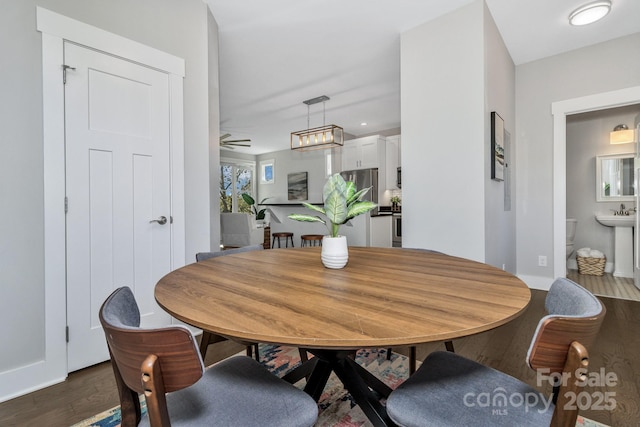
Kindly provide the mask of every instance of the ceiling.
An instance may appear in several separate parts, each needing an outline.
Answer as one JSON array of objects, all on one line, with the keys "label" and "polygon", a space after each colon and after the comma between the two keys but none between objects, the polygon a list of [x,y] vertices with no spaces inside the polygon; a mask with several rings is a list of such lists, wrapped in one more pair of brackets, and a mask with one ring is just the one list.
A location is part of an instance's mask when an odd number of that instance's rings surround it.
[{"label": "ceiling", "polygon": [[[400,36],[403,32],[474,1],[465,0],[206,0],[219,26],[219,37],[221,134],[230,133],[233,139],[251,138],[252,148],[236,147],[235,152],[255,154],[289,149],[290,132],[307,129],[307,107],[302,101],[324,95],[331,98],[325,105],[324,121],[322,103],[310,106],[309,127],[331,124],[342,126],[347,134],[358,136],[400,128]],[[582,27],[571,27],[567,20],[569,13],[589,0],[485,0],[516,65],[634,33],[640,30],[640,0],[612,0],[612,10],[602,21]]]}]

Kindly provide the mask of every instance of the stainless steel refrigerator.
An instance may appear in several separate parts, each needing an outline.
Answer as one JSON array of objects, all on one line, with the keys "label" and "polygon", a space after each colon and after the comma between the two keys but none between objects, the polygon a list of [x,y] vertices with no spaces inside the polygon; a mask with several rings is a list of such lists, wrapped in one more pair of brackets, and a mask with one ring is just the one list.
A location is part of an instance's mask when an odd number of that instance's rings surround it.
[{"label": "stainless steel refrigerator", "polygon": [[[360,190],[364,188],[372,187],[363,198],[363,200],[368,200],[378,204],[378,168],[371,168],[369,169],[353,170],[340,172],[341,176],[347,181],[351,181],[355,183],[357,190]],[[375,209],[370,211],[371,215],[378,215],[378,206]]]}]

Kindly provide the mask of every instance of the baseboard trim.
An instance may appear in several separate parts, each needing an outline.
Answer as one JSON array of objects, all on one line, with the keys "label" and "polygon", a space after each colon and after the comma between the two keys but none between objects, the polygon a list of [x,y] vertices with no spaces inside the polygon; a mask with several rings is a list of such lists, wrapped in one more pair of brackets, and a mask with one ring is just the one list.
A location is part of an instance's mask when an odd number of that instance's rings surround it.
[{"label": "baseboard trim", "polygon": [[528,287],[532,289],[543,290],[548,291],[555,279],[552,278],[540,276],[521,275],[517,275]]}]

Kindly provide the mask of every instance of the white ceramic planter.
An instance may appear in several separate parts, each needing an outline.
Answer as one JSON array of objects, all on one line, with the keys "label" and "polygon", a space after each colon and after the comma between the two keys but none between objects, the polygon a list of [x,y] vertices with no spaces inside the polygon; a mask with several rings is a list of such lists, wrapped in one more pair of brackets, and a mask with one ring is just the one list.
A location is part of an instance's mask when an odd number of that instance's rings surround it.
[{"label": "white ceramic planter", "polygon": [[343,268],[348,263],[348,249],[346,236],[338,236],[336,237],[324,236],[322,243],[321,258],[323,263],[326,268],[337,269]]}]

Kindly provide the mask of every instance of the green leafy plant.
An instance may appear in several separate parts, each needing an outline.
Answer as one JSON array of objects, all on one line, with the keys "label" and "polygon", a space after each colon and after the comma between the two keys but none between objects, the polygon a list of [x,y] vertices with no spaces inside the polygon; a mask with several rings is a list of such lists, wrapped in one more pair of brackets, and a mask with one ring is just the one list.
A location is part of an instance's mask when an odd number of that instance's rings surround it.
[{"label": "green leafy plant", "polygon": [[320,222],[326,225],[329,231],[331,237],[337,237],[340,226],[356,216],[363,214],[375,208],[377,204],[370,201],[365,201],[361,198],[372,188],[370,187],[357,191],[354,183],[350,181],[346,182],[340,174],[333,174],[325,184],[323,191],[323,200],[324,204],[322,207],[313,205],[308,203],[302,203],[306,208],[324,215],[326,220],[319,216],[299,214],[292,214],[288,215],[289,218],[297,221],[310,222]]},{"label": "green leafy plant", "polygon": [[392,204],[399,204],[401,201],[400,197],[398,196],[392,196],[390,200]]},{"label": "green leafy plant", "polygon": [[263,204],[268,198],[263,198],[257,206],[256,203],[252,196],[244,192],[241,196],[246,203],[250,206],[256,217],[256,220],[261,220],[265,219],[266,208],[259,209],[256,207]]}]

